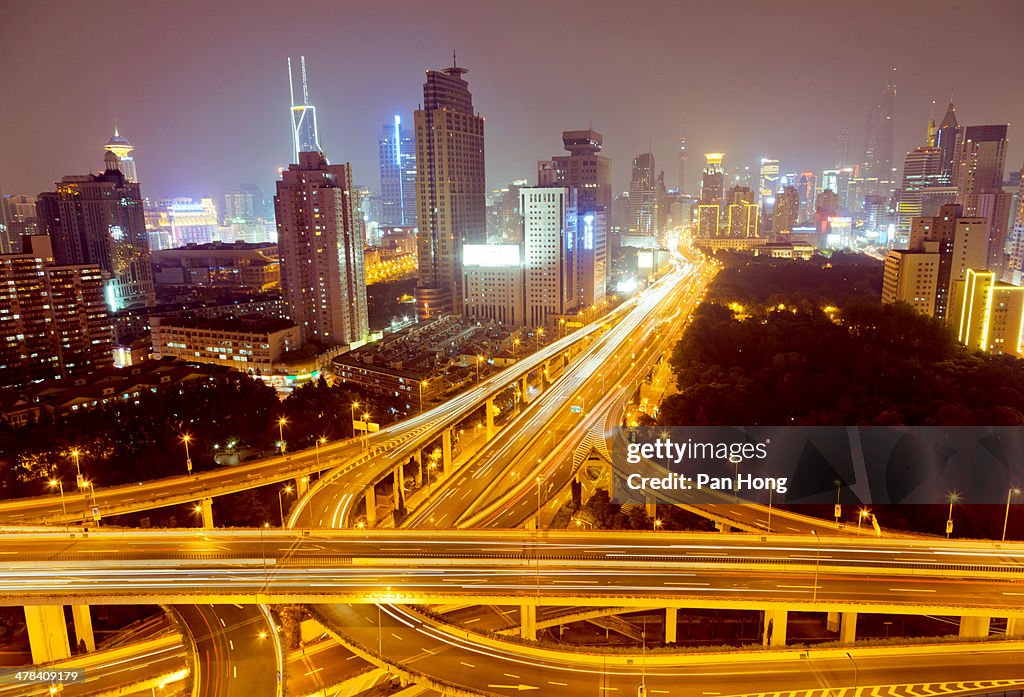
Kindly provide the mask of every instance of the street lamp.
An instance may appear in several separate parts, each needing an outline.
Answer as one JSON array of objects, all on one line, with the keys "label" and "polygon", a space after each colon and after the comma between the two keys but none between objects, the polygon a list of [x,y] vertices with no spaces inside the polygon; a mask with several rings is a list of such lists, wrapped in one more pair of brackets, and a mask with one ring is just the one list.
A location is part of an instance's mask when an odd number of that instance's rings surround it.
[{"label": "street lamp", "polygon": [[516,355],[517,357],[517,349],[522,340],[517,337],[512,340],[513,352],[513,360],[515,361],[517,360]]},{"label": "street lamp", "polygon": [[1004,517],[1004,522],[1002,534],[1002,541],[1005,542],[1006,538],[1009,511],[1010,509],[1011,497],[1016,496],[1021,494],[1021,489],[1017,488],[1010,488],[1008,491],[1006,507],[1006,511]]},{"label": "street lamp", "polygon": [[350,403],[350,407],[352,426],[352,434],[354,438],[356,434],[355,429],[356,420],[355,411],[361,405],[357,402]]},{"label": "street lamp", "polygon": [[429,381],[428,379],[424,379],[419,382],[419,410],[421,414],[425,410],[423,396],[423,388],[428,385]]},{"label": "street lamp", "polygon": [[484,359],[483,355],[476,355],[477,361],[477,380],[479,383],[481,376],[481,365]]},{"label": "street lamp", "polygon": [[858,529],[860,529],[864,519],[870,517],[870,510],[863,508],[859,511],[858,518]]},{"label": "street lamp", "polygon": [[663,523],[661,519],[655,519],[653,522],[653,527],[655,532],[660,528],[661,528]]},{"label": "street lamp", "polygon": [[855,694],[859,683],[858,676],[859,672],[859,668],[856,662],[852,656],[850,652],[846,652],[846,657],[853,663],[854,667],[854,689]]},{"label": "street lamp", "polygon": [[77,448],[73,448],[70,453],[73,459],[76,469],[76,480],[77,486],[81,489],[83,486],[84,479],[80,467],[80,452]]},{"label": "street lamp", "polygon": [[537,349],[538,352],[540,349],[540,345],[541,337],[544,333],[543,327],[538,327],[535,334]]},{"label": "street lamp", "polygon": [[282,456],[285,452],[286,446],[283,434],[283,426],[287,424],[287,419],[283,417],[278,418],[279,432],[280,453]]},{"label": "street lamp", "polygon": [[367,412],[362,414],[364,427],[363,450],[368,449],[369,421],[371,414]]},{"label": "street lamp", "polygon": [[836,480],[835,483],[837,488],[837,492],[836,501],[834,508],[834,516],[836,521],[837,527],[839,523],[841,516],[841,504],[840,500],[842,484],[842,480]]},{"label": "street lamp", "polygon": [[316,461],[318,469],[320,468],[320,460],[319,449],[321,445],[325,444],[327,440],[325,436],[322,436],[315,441],[315,449]]},{"label": "street lamp", "polygon": [[192,462],[190,457],[189,448],[189,444],[191,440],[190,434],[182,434],[181,439],[184,444],[186,457],[186,461],[187,471],[190,476],[193,470]]},{"label": "street lamp", "polygon": [[291,485],[286,486],[278,492],[279,504],[279,509],[281,521],[281,528],[285,527],[284,519],[283,504],[283,493],[292,493],[292,489]]},{"label": "street lamp", "polygon": [[66,520],[67,517],[67,512],[63,489],[62,480],[57,479],[53,479],[48,482],[49,487],[57,486],[59,490],[60,498],[62,507],[62,511]]},{"label": "street lamp", "polygon": [[947,498],[949,502],[949,511],[946,526],[946,536],[948,540],[953,532],[953,521],[952,516],[954,504],[960,502],[960,496],[958,492],[953,491],[948,494]]}]

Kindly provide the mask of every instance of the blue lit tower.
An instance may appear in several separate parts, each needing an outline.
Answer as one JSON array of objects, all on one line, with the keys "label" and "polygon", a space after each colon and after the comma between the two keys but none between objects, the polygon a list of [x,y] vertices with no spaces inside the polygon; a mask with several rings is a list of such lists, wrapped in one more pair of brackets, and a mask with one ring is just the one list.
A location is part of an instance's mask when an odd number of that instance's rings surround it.
[{"label": "blue lit tower", "polygon": [[381,224],[388,226],[417,226],[416,177],[416,148],[414,132],[407,128],[403,128],[400,115],[395,114],[392,122],[383,125],[378,143],[379,151],[381,190]]},{"label": "blue lit tower", "polygon": [[290,108],[293,149],[293,163],[299,162],[299,152],[322,152],[319,142],[316,115],[316,107],[309,102],[308,87],[305,62],[304,56],[300,56],[300,66],[302,90],[302,104],[296,104],[292,64],[290,56],[288,60],[289,84],[291,104]]}]

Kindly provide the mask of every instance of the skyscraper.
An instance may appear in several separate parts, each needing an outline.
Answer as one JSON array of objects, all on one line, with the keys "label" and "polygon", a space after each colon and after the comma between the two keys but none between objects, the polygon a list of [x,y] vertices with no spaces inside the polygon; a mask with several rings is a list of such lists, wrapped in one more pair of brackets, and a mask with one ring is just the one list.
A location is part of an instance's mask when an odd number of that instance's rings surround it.
[{"label": "skyscraper", "polygon": [[65,176],[56,186],[56,191],[41,193],[37,200],[37,213],[41,230],[50,235],[57,263],[64,265],[97,264],[105,276],[105,295],[109,308],[114,312],[128,307],[152,305],[155,299],[143,205],[139,184],[128,181],[118,167],[117,155],[108,150],[105,157],[105,171],[101,174]]},{"label": "skyscraper", "polygon": [[1008,125],[994,125],[968,126],[962,130],[957,144],[953,172],[959,202],[963,207],[964,215],[985,217],[989,223],[989,243],[987,267],[996,273],[996,280],[1002,280],[1008,271],[1006,247],[1009,234],[1012,194],[1003,191],[1003,186]]},{"label": "skyscraper", "polygon": [[708,204],[723,203],[725,191],[724,182],[724,172],[722,164],[724,153],[705,153],[706,166],[703,172],[700,200],[700,204]]},{"label": "skyscraper", "polygon": [[891,79],[882,92],[877,103],[869,109],[865,137],[861,176],[866,179],[878,179],[877,192],[887,194],[892,182],[893,172],[894,132],[894,115],[896,91],[895,80],[895,68],[893,68]]},{"label": "skyscraper", "polygon": [[758,206],[755,200],[755,194],[750,188],[737,186],[730,189],[728,193],[728,231],[727,236],[737,238],[752,238],[758,236]]},{"label": "skyscraper", "polygon": [[297,103],[295,94],[293,69],[290,56],[287,60],[289,76],[289,84],[291,105],[290,109],[293,152],[292,163],[298,163],[300,152],[321,152],[319,141],[316,113],[316,107],[310,103],[309,98],[305,59],[302,55],[300,59],[301,103]]},{"label": "skyscraper", "polygon": [[957,121],[954,104],[950,102],[946,112],[936,131],[936,140],[935,144],[940,150],[940,172],[943,185],[953,184],[953,173],[957,144],[962,130]]},{"label": "skyscraper", "polygon": [[759,172],[758,195],[758,204],[763,207],[767,205],[766,199],[773,199],[778,191],[780,183],[780,161],[775,159],[762,158]]},{"label": "skyscraper", "polygon": [[576,238],[571,241],[571,264],[575,294],[573,304],[579,308],[603,301],[606,291],[608,222],[612,204],[611,160],[599,154],[603,143],[602,135],[592,129],[562,132],[563,145],[570,155],[559,155],[538,163],[538,185],[543,186],[566,186],[574,193],[579,224],[576,227]]},{"label": "skyscraper", "polygon": [[637,155],[633,160],[628,203],[628,232],[633,235],[653,235],[658,233],[657,222],[657,181],[655,175],[655,161],[652,153],[648,152]]},{"label": "skyscraper", "polygon": [[687,144],[684,125],[681,135],[678,156],[678,187],[679,193],[685,195],[685,170],[688,157]]},{"label": "skyscraper", "polygon": [[815,198],[817,191],[817,175],[812,171],[805,171],[800,174],[796,185],[800,198],[800,210],[798,215],[800,220],[811,220],[815,211]]},{"label": "skyscraper", "polygon": [[774,235],[789,234],[797,224],[800,201],[799,191],[793,186],[785,186],[777,196],[773,215],[772,230]]},{"label": "skyscraper", "polygon": [[417,239],[419,276],[416,292],[417,312],[420,319],[448,312],[464,313],[464,301],[461,256],[464,244],[483,244],[486,240],[486,190],[484,156],[484,119],[474,112],[471,94],[464,76],[469,70],[454,65],[443,70],[428,70],[423,88],[423,105],[415,112],[416,146],[416,179],[419,234]]},{"label": "skyscraper", "polygon": [[572,307],[575,295],[571,286],[570,245],[576,234],[575,228],[577,219],[572,191],[564,187],[522,187],[520,191],[523,226],[523,265],[525,316],[526,325],[534,327],[546,326],[553,315],[562,314]]},{"label": "skyscraper", "polygon": [[942,152],[940,147],[919,146],[907,154],[904,163],[903,174],[898,209],[897,232],[903,239],[909,234],[912,218],[922,215],[922,189],[940,186],[942,177]]},{"label": "skyscraper", "polygon": [[388,226],[415,226],[417,222],[416,199],[416,146],[414,132],[402,126],[400,115],[395,114],[392,122],[383,125],[379,139],[379,152],[381,195],[381,224]]},{"label": "skyscraper", "polygon": [[352,343],[363,340],[368,333],[364,245],[354,218],[351,170],[349,164],[331,165],[321,152],[301,152],[298,161],[282,173],[274,200],[278,232],[282,287],[290,318],[299,326],[303,343],[314,341],[326,346]]},{"label": "skyscraper", "polygon": [[834,165],[836,169],[842,169],[852,164],[850,160],[850,134],[848,129],[843,129],[836,139],[836,148]]},{"label": "skyscraper", "polygon": [[127,139],[120,135],[118,129],[115,127],[114,135],[105,143],[105,150],[113,153],[117,157],[118,168],[124,175],[127,181],[133,183],[139,183],[135,162],[131,154],[134,148]]}]

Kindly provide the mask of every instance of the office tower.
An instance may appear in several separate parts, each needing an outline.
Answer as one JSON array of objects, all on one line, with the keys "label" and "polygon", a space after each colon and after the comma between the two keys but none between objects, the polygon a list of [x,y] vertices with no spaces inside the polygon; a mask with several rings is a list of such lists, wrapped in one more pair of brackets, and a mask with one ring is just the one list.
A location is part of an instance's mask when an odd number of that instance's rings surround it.
[{"label": "office tower", "polygon": [[893,177],[894,129],[895,88],[895,67],[892,72],[891,79],[882,92],[878,101],[869,111],[867,122],[861,176],[866,179],[878,179],[877,191],[867,193],[887,193]]},{"label": "office tower", "polygon": [[953,173],[959,200],[967,216],[984,216],[989,222],[989,247],[987,267],[996,272],[996,279],[1001,281],[1008,269],[1005,250],[1009,234],[1012,195],[1002,190],[1007,143],[1007,125],[984,125],[965,127],[957,144]]},{"label": "office tower", "polygon": [[225,198],[224,220],[227,222],[235,219],[250,220],[265,217],[266,213],[263,193],[259,187],[254,184],[242,184],[226,193]]},{"label": "office tower", "polygon": [[697,236],[700,238],[714,238],[719,236],[719,230],[721,223],[721,204],[717,203],[710,204],[698,204],[697,209]]},{"label": "office tower", "polygon": [[940,172],[943,185],[953,184],[953,173],[957,144],[960,138],[962,130],[957,121],[954,104],[950,102],[946,112],[936,131],[936,137],[935,146],[940,149]]},{"label": "office tower", "polygon": [[0,386],[20,386],[39,380],[82,375],[113,364],[112,328],[105,301],[104,274],[96,264],[56,265],[49,237],[43,235],[23,237],[23,252],[0,256],[0,324]]},{"label": "office tower", "polygon": [[835,162],[834,163],[835,168],[840,169],[847,167],[851,164],[850,157],[850,134],[848,129],[843,129],[837,137],[836,142]]},{"label": "office tower", "polygon": [[632,166],[632,176],[629,188],[628,211],[628,230],[631,235],[656,235],[658,231],[657,226],[657,183],[654,172],[655,168],[655,162],[653,154],[649,152],[635,156]]},{"label": "office tower", "polygon": [[725,195],[724,172],[722,164],[724,153],[705,153],[706,166],[703,172],[700,199],[701,204],[707,204],[722,203]]},{"label": "office tower", "polygon": [[687,146],[685,132],[685,126],[683,129],[683,135],[681,135],[678,156],[678,179],[677,184],[679,193],[685,195],[686,190],[685,185],[686,180],[685,175],[685,170],[688,157]]},{"label": "office tower", "polygon": [[348,164],[331,165],[321,152],[301,152],[298,164],[291,164],[277,183],[277,194],[274,200],[277,224],[282,288],[290,318],[299,326],[303,343],[316,342],[324,346],[350,344],[366,339],[368,324],[363,240],[358,234],[353,205],[351,168]]},{"label": "office tower", "polygon": [[790,233],[797,223],[800,203],[799,191],[793,186],[785,186],[777,196],[773,213],[772,230],[775,235]]},{"label": "office tower", "polygon": [[[881,233],[887,230],[889,218],[888,211],[888,199],[884,196],[870,194],[864,197],[863,213],[865,229],[868,231]],[[905,235],[901,242],[906,242]]]},{"label": "office tower", "polygon": [[810,171],[806,171],[801,173],[797,181],[796,187],[800,197],[800,210],[798,216],[800,220],[810,220],[814,214],[815,208],[815,198],[817,187],[817,178],[814,172]]},{"label": "office tower", "polygon": [[410,129],[402,127],[401,116],[395,113],[392,123],[384,124],[378,141],[379,147],[381,197],[381,224],[387,226],[415,226],[417,222],[416,199],[416,146],[415,135]]},{"label": "office tower", "polygon": [[908,152],[904,162],[903,174],[898,207],[897,226],[897,234],[903,237],[909,234],[912,218],[922,216],[922,189],[940,186],[942,182],[942,152],[939,147],[919,146]]},{"label": "office tower", "polygon": [[758,236],[758,206],[755,200],[755,193],[747,186],[737,186],[730,189],[728,193],[728,236],[736,238],[752,238]]},{"label": "office tower", "polygon": [[421,319],[448,312],[463,313],[464,301],[462,286],[461,253],[465,244],[481,244],[486,242],[485,174],[484,157],[484,119],[473,111],[472,97],[465,79],[466,69],[454,65],[443,70],[428,70],[423,88],[423,105],[415,113],[419,277],[416,292],[417,312]]},{"label": "office tower", "polygon": [[310,103],[305,60],[304,56],[300,56],[301,103],[297,103],[294,85],[294,76],[291,58],[287,59],[289,78],[291,126],[293,151],[292,162],[297,164],[300,152],[321,152],[319,141],[316,112],[316,107]]},{"label": "office tower", "polygon": [[773,199],[779,190],[780,182],[780,165],[779,160],[762,158],[759,173],[758,198],[758,204],[764,207],[766,204],[766,199]]},{"label": "office tower", "polygon": [[524,298],[523,269],[521,262],[521,248],[519,244],[487,244],[483,245],[465,245],[463,252],[463,271],[465,276],[467,315],[514,327],[526,326]]},{"label": "office tower", "polygon": [[611,160],[599,154],[603,144],[603,136],[592,129],[562,132],[563,146],[570,154],[554,156],[551,160],[538,162],[538,186],[565,186],[574,192],[577,214],[576,238],[571,241],[571,263],[575,293],[573,306],[584,307],[603,301],[606,293],[608,221],[612,205]]},{"label": "office tower", "polygon": [[523,187],[520,191],[520,208],[523,220],[523,262],[525,319],[527,326],[538,327],[547,326],[553,315],[563,314],[572,307],[575,293],[571,286],[572,278],[570,266],[570,242],[576,235],[576,210],[572,191],[564,187]]},{"label": "office tower", "polygon": [[128,307],[152,305],[155,299],[142,199],[138,183],[128,182],[119,170],[116,155],[108,151],[106,157],[106,170],[101,174],[65,176],[56,186],[56,191],[41,193],[37,200],[37,213],[41,230],[51,237],[56,262],[63,265],[97,264],[104,273],[106,300],[111,311],[115,312]]},{"label": "office tower", "polygon": [[139,183],[135,162],[131,154],[134,148],[127,139],[120,135],[118,129],[115,127],[114,135],[105,143],[105,150],[113,153],[117,159],[118,167],[128,182],[135,183]]}]

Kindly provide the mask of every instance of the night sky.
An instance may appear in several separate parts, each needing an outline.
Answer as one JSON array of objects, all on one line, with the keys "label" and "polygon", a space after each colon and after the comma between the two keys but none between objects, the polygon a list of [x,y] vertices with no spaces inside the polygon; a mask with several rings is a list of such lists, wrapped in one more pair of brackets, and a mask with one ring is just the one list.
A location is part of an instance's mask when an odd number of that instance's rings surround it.
[{"label": "night sky", "polygon": [[352,162],[356,182],[379,188],[376,135],[396,111],[409,121],[421,97],[424,69],[449,66],[453,48],[468,74],[476,108],[486,119],[487,175],[491,187],[519,178],[535,179],[536,161],[561,152],[560,131],[592,125],[605,136],[605,154],[613,158],[616,189],[626,188],[632,156],[652,147],[669,186],[676,186],[676,149],[684,117],[689,148],[688,189],[694,192],[705,150],[725,151],[727,171],[765,156],[780,157],[784,171],[831,167],[838,132],[850,129],[854,159],[861,157],[867,109],[876,99],[893,64],[898,68],[896,155],[901,168],[903,152],[922,142],[933,98],[939,120],[953,91],[961,124],[1011,123],[1008,170],[1024,165],[1024,53],[1024,1],[930,0],[653,2],[644,0],[380,2],[277,0],[273,2],[59,2],[8,0],[0,7],[0,60],[6,72],[0,106],[0,192],[36,194],[66,174],[97,170],[114,122],[133,144],[144,194],[150,197],[220,195],[240,182],[254,182],[270,193],[277,169],[290,158],[286,56],[306,55],[323,145],[332,162]]}]

